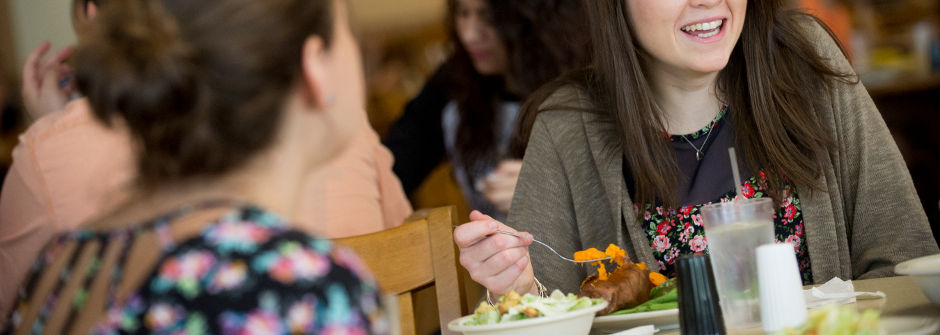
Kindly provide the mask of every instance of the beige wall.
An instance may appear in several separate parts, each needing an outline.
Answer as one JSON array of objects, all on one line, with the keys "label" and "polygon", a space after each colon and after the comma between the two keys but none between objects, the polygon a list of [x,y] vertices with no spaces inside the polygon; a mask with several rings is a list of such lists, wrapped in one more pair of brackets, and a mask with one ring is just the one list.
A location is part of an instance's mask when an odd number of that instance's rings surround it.
[{"label": "beige wall", "polygon": [[446,6],[446,0],[350,0],[353,22],[361,31],[369,32],[395,30],[408,30],[442,22]]},{"label": "beige wall", "polygon": [[[75,43],[75,37],[71,24],[71,0],[0,0],[0,10],[10,18],[9,24],[12,34],[11,41],[4,40],[3,27],[0,27],[0,47],[5,50],[0,57],[0,62],[12,57],[13,67],[19,69],[29,52],[45,40],[51,41],[55,50]],[[359,30],[365,32],[407,30],[441,22],[446,5],[446,0],[350,0],[351,8],[354,17],[353,21]],[[13,52],[5,47],[12,44]]]},{"label": "beige wall", "polygon": [[9,6],[13,33],[17,68],[21,66],[29,52],[46,40],[52,41],[52,51],[75,43],[75,36],[71,24],[71,0],[5,0]]}]

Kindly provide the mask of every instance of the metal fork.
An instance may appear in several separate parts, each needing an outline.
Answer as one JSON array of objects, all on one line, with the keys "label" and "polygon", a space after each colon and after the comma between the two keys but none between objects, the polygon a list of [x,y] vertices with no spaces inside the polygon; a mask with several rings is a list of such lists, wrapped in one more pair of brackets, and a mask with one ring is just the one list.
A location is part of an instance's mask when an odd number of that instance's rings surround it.
[{"label": "metal fork", "polygon": [[[589,260],[579,261],[566,257],[557,252],[554,248],[536,239],[510,232],[500,230],[496,230],[496,232],[507,235],[513,236],[524,239],[530,240],[543,246],[548,249],[560,258],[570,262],[577,263],[587,263],[606,260],[610,260],[612,258],[608,257],[602,258]],[[457,225],[453,225],[454,228],[460,227]]]}]

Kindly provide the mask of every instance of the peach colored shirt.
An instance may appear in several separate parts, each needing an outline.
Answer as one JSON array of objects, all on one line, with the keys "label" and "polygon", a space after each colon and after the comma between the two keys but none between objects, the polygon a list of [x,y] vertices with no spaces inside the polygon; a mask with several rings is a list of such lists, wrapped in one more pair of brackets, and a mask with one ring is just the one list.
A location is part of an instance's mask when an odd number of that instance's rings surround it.
[{"label": "peach colored shirt", "polygon": [[[135,169],[129,137],[125,130],[108,128],[96,120],[85,99],[70,103],[64,110],[42,117],[23,134],[13,154],[14,162],[5,180],[0,198],[0,326],[7,315],[23,277],[49,239],[115,207],[128,197]],[[334,238],[370,233],[399,225],[412,210],[399,181],[392,171],[393,156],[382,144],[364,117],[361,129],[340,157],[309,176],[305,182],[303,197],[295,217],[300,228],[319,235]]]}]

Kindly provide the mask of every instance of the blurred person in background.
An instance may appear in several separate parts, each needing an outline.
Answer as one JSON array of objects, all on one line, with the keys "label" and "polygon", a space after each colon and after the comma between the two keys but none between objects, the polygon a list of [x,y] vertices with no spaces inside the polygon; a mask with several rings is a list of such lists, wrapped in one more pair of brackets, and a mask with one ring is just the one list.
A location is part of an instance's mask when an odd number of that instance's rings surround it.
[{"label": "blurred person in background", "polygon": [[364,86],[358,48],[349,27],[345,0],[253,0],[179,1],[140,0],[111,2],[101,13],[98,25],[76,51],[77,83],[99,122],[106,126],[121,124],[132,139],[136,195],[111,212],[49,243],[21,290],[9,327],[21,332],[68,333],[356,333],[387,333],[389,324],[382,313],[375,281],[352,252],[291,226],[304,186],[300,181],[340,155],[354,137],[361,117]]},{"label": "blurred person in background", "polygon": [[[30,113],[36,115],[44,114],[21,135],[12,155],[13,161],[0,196],[0,270],[8,280],[0,281],[0,316],[7,309],[15,294],[16,283],[24,276],[35,256],[49,239],[58,233],[76,228],[85,222],[113,209],[134,194],[133,181],[137,178],[133,157],[133,139],[124,124],[118,123],[108,128],[98,122],[86,99],[76,99],[60,110],[49,113]],[[293,214],[298,228],[332,238],[346,237],[375,232],[400,225],[413,210],[392,170],[392,155],[379,141],[378,136],[369,124],[363,109],[355,113],[356,130],[352,140],[340,156],[296,182],[304,186]],[[76,8],[86,7],[89,18],[108,9],[109,2],[98,0],[76,0]],[[64,95],[42,93],[31,106],[56,106]],[[40,47],[26,64],[27,73],[42,52]],[[76,25],[80,43],[89,29]],[[58,71],[52,66],[43,66],[41,71],[52,72]],[[55,57],[57,63],[61,56]]]},{"label": "blurred person in background", "polygon": [[564,0],[449,0],[447,22],[453,44],[453,53],[428,81],[417,97],[408,103],[401,118],[391,127],[385,142],[395,157],[394,171],[399,177],[407,193],[414,191],[439,163],[446,159],[454,166],[455,176],[470,207],[492,213],[495,217],[504,218],[509,209],[522,161],[509,153],[510,138],[514,132],[516,115],[522,100],[537,88],[563,73],[586,65],[590,50],[587,34],[587,20],[580,2]]},{"label": "blurred person in background", "polygon": [[[51,47],[50,42],[44,42],[28,55],[23,67],[22,97],[24,105],[29,115],[33,120],[62,109],[71,100],[77,95],[74,82],[74,70],[69,60],[74,50],[74,46],[67,46],[56,52],[52,56],[46,57]],[[74,0],[72,4],[72,25],[79,43],[89,30],[94,18],[97,14],[99,5],[107,0]]]}]

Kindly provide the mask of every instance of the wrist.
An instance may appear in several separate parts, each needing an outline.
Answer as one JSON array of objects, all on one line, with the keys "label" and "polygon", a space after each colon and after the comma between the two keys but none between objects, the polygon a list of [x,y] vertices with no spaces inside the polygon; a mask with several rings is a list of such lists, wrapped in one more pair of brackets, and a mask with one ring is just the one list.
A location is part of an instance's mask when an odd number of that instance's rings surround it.
[{"label": "wrist", "polygon": [[517,293],[524,294],[541,295],[542,291],[544,290],[542,286],[534,276],[534,274],[530,264],[522,273],[517,279],[512,287]]}]

